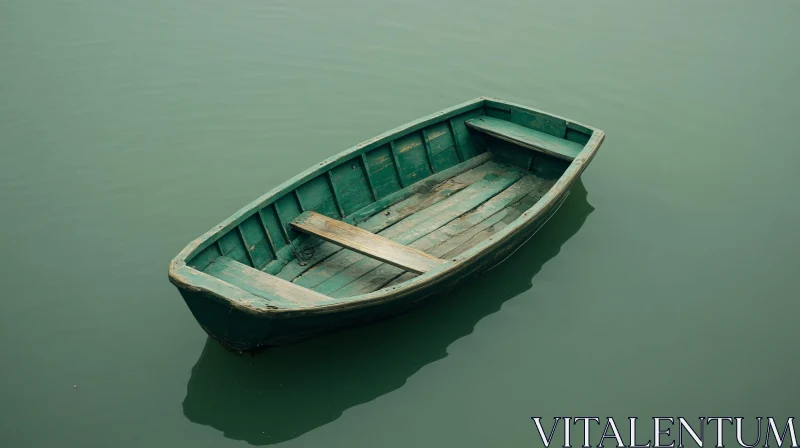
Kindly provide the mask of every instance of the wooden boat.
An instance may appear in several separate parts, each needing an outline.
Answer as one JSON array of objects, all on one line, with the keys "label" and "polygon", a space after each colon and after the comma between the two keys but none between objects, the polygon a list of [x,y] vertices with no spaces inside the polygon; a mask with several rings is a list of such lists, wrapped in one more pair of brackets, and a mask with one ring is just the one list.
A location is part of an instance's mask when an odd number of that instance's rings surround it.
[{"label": "wooden boat", "polygon": [[604,132],[557,116],[496,99],[479,98],[406,124],[351,148],[312,167],[270,191],[189,244],[170,264],[169,277],[204,330],[213,338],[232,350],[247,350],[294,341],[331,330],[392,315],[497,264],[519,247],[555,212],[604,140]]}]

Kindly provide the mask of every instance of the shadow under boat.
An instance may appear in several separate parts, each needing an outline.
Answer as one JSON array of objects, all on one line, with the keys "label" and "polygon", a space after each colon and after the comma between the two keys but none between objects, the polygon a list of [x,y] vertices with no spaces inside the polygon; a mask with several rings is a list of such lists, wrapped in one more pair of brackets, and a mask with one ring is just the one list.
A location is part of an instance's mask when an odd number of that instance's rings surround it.
[{"label": "shadow under boat", "polygon": [[[529,241],[503,263],[469,283],[428,301],[418,309],[384,322],[344,331],[290,345],[274,347],[255,355],[237,355],[225,349],[209,338],[192,371],[183,405],[184,414],[190,421],[218,429],[228,438],[245,441],[254,445],[268,445],[287,441],[335,420],[348,408],[367,402],[401,387],[409,377],[426,365],[447,356],[446,348],[458,339],[471,333],[480,319],[499,310],[504,302],[531,288],[531,281],[545,263],[558,254],[562,245],[576,234],[594,208],[587,202],[587,191],[579,179],[559,211]],[[502,291],[494,286],[503,283]]]}]

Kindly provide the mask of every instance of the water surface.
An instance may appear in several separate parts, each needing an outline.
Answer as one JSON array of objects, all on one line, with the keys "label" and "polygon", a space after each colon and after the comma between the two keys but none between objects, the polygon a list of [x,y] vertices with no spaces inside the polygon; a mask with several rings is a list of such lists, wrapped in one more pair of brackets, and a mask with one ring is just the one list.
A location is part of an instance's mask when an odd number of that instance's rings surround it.
[{"label": "water surface", "polygon": [[[800,214],[797,197],[800,43],[800,4],[791,1],[718,3],[610,1],[595,2],[315,1],[198,1],[0,0],[0,239],[5,254],[0,260],[0,446],[214,447],[273,444],[296,447],[531,446],[540,443],[530,416],[795,415],[798,396],[797,290]],[[209,342],[166,277],[168,261],[187,243],[254,198],[312,164],[390,128],[483,94],[547,110],[603,129],[609,137],[560,212],[532,240],[503,265],[422,308],[391,321],[277,349],[255,357],[234,355]]]}]

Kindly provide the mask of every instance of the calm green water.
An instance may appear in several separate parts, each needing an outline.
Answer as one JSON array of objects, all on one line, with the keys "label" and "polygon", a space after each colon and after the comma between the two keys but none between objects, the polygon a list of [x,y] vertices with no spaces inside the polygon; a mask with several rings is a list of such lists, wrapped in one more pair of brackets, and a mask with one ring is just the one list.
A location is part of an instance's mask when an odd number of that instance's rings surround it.
[{"label": "calm green water", "polygon": [[[1,0],[0,5],[0,265],[0,447],[218,447],[283,443],[290,447],[541,446],[529,416],[796,415],[800,364],[797,328],[800,207],[797,195],[800,47],[800,3],[792,1],[732,3],[608,1],[598,2],[328,1],[43,1]],[[506,263],[431,304],[392,321],[281,348],[253,357],[232,355],[208,340],[167,278],[167,263],[186,243],[262,193],[310,165],[387,129],[479,95],[491,95],[557,113],[606,130],[607,142],[557,216]]]}]

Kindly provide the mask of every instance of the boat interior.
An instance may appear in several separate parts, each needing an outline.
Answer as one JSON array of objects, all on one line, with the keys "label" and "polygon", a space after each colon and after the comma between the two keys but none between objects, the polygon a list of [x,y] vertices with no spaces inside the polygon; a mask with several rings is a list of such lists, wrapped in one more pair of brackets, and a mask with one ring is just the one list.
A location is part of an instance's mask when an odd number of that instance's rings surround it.
[{"label": "boat interior", "polygon": [[206,241],[187,262],[189,266],[265,299],[270,307],[290,309],[347,301],[357,296],[406,282],[456,257],[498,232],[539,201],[564,172],[592,135],[590,129],[549,115],[504,104],[479,103],[475,108],[409,127],[347,154],[301,180],[298,186],[267,198]]}]

